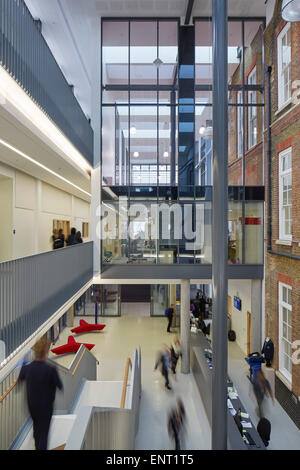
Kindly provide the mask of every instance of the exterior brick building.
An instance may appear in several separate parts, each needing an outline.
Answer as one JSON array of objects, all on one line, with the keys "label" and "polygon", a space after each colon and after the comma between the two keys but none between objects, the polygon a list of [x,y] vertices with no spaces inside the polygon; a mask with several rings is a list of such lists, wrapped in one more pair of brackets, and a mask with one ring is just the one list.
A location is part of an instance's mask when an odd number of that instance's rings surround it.
[{"label": "exterior brick building", "polygon": [[[266,229],[265,244],[265,335],[273,340],[275,347],[273,366],[276,372],[275,391],[276,397],[299,428],[300,426],[300,364],[296,364],[292,358],[294,341],[300,340],[300,168],[300,107],[297,101],[296,80],[300,79],[300,23],[286,23],[281,16],[281,0],[277,0],[273,16],[264,33],[265,64],[266,68],[270,67],[270,94],[271,98],[270,129],[266,117],[264,141],[265,145],[265,169],[270,163],[270,175],[265,171],[265,181],[266,195],[268,195],[268,183],[271,189],[270,200],[266,200],[266,222],[270,213],[271,218],[270,231]],[[269,153],[271,161],[267,162]],[[284,95],[283,104],[281,95]]]}]

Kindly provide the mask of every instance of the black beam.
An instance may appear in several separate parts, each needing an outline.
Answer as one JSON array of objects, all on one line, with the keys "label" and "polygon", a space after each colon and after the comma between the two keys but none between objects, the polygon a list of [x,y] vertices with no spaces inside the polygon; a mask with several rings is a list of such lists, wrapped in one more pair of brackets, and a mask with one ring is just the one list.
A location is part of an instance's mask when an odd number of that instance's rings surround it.
[{"label": "black beam", "polygon": [[186,14],[184,25],[189,25],[193,8],[194,4],[194,0],[188,0],[188,2]]}]

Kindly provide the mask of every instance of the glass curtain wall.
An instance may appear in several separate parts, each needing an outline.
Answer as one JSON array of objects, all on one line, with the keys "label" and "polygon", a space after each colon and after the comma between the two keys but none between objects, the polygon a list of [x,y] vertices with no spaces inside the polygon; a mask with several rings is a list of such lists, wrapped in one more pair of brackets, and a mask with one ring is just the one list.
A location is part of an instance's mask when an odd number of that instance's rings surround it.
[{"label": "glass curtain wall", "polygon": [[[211,264],[212,217],[211,208],[213,132],[212,111],[212,26],[210,18],[194,18],[194,28],[179,27],[178,19],[110,19],[102,19],[102,248],[104,264],[194,264],[198,263]],[[262,43],[263,21],[233,18],[228,22],[228,80],[229,112],[228,133],[229,151],[228,184],[233,189],[229,191],[228,250],[228,262],[232,264],[262,264],[263,223],[262,198],[256,196],[256,188],[263,186],[263,97],[264,83]],[[253,233],[260,248],[251,254]]]},{"label": "glass curtain wall", "polygon": [[114,20],[107,19],[102,21],[102,184],[110,186],[128,185],[133,186],[165,185],[176,184],[177,158],[177,104],[176,95],[178,48],[178,20]]}]

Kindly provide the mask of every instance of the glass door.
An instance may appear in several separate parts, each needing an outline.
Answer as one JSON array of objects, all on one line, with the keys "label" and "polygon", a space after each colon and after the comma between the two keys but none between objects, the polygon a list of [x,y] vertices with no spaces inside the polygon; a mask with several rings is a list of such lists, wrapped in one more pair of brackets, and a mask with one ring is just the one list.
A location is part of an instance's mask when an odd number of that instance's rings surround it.
[{"label": "glass door", "polygon": [[161,285],[152,285],[151,288],[151,316],[164,316],[165,309],[169,306],[169,287],[166,283]]}]

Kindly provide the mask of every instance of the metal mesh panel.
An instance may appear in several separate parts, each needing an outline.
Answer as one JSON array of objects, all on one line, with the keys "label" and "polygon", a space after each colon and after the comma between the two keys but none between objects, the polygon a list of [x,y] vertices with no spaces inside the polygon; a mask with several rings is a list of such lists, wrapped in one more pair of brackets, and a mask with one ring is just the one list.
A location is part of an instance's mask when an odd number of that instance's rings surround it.
[{"label": "metal mesh panel", "polygon": [[41,326],[67,301],[93,277],[93,242],[70,247],[16,260],[0,263],[0,339],[6,344],[6,357],[9,355]]}]

